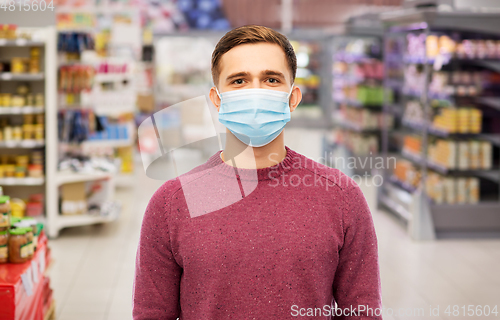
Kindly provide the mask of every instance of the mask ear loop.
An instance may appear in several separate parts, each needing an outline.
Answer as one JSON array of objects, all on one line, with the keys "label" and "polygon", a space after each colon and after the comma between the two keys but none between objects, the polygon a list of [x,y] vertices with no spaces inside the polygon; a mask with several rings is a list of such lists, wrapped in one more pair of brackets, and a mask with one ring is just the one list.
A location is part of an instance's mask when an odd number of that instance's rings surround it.
[{"label": "mask ear loop", "polygon": [[222,99],[222,98],[217,88],[218,87],[215,87],[216,91],[217,94],[220,99],[221,101]]},{"label": "mask ear loop", "polygon": [[294,84],[293,82],[290,90],[287,96],[287,99],[289,99],[294,88]]}]

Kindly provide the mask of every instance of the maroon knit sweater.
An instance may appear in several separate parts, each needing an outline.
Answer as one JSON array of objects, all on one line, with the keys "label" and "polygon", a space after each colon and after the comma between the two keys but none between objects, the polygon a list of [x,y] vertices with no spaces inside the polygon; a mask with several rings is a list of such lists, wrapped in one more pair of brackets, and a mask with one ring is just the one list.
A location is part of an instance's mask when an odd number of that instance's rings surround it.
[{"label": "maroon knit sweater", "polygon": [[[286,147],[286,158],[275,166],[256,170],[235,168],[221,161],[220,150],[204,164],[175,179],[168,181],[155,192],[147,207],[143,221],[136,261],[133,301],[133,319],[138,320],[152,319],[156,320],[245,319],[332,319],[336,310],[336,319],[382,319],[377,308],[382,309],[376,236],[371,215],[364,196],[354,181],[339,171],[320,164]],[[331,311],[336,302],[339,309]]]}]

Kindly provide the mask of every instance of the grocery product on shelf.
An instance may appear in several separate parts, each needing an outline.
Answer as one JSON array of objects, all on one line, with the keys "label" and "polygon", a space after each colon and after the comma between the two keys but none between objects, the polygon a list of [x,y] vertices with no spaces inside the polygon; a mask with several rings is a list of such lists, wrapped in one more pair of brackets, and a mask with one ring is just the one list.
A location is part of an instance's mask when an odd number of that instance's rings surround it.
[{"label": "grocery product on shelf", "polygon": [[433,61],[439,56],[443,56],[449,59],[452,58],[465,60],[468,59],[500,59],[500,40],[486,36],[481,37],[484,39],[467,39],[466,36],[462,38],[456,35],[452,37],[446,34],[438,33],[427,35],[424,33],[409,33],[407,36],[407,50],[408,56],[414,59],[417,58],[423,59],[427,58]]},{"label": "grocery product on shelf", "polygon": [[[430,141],[428,148],[427,160],[429,164],[438,166],[446,170],[488,170],[492,169],[493,163],[492,143],[488,141],[468,140],[459,141],[451,139],[439,139],[437,138]],[[415,135],[408,135],[404,137],[403,152],[421,160],[422,152],[422,142],[421,136]]]},{"label": "grocery product on shelf", "polygon": [[132,173],[133,171],[134,165],[133,152],[133,147],[131,146],[126,146],[128,147],[124,147],[116,148],[116,158],[120,159],[120,172],[125,173]]},{"label": "grocery product on shelf", "polygon": [[333,115],[334,124],[343,130],[334,131],[336,145],[343,146],[355,156],[367,157],[380,152],[380,131],[385,127],[390,128],[394,126],[394,116],[382,113],[383,102],[392,102],[394,97],[392,89],[384,87],[382,81],[384,77],[384,66],[382,61],[381,38],[372,36],[355,36],[347,34],[334,40],[333,66],[332,70],[333,82],[333,91],[332,95],[336,110]]},{"label": "grocery product on shelf", "polygon": [[40,61],[40,47],[31,47],[29,53],[29,57],[17,56],[10,58],[10,60],[0,62],[0,72],[9,72],[13,74],[24,74],[26,73],[37,74],[41,72]]},{"label": "grocery product on shelf", "polygon": [[[479,178],[475,177],[450,177],[431,171],[429,171],[425,180],[426,194],[435,204],[465,204],[463,203],[473,204],[478,203],[480,199],[480,187]],[[413,165],[410,161],[403,159],[399,159],[396,163],[393,173],[394,180],[407,186],[407,191],[409,188],[416,189],[420,185],[421,177],[421,172],[419,168]]]},{"label": "grocery product on shelf", "polygon": [[321,66],[320,58],[322,49],[320,43],[316,41],[292,40],[291,42],[297,57],[297,75],[295,81],[295,85],[299,86],[303,93],[303,99],[301,104],[304,106],[310,105],[315,106],[319,106],[319,90],[321,79],[319,75],[319,69]]},{"label": "grocery product on shelf", "polygon": [[[24,217],[25,203],[20,199],[2,195],[0,198],[0,263],[22,263],[32,259],[38,246],[38,242],[44,225],[31,217]],[[30,200],[34,200],[41,201],[42,194],[40,194],[30,196]]]},{"label": "grocery product on shelf", "polygon": [[28,240],[27,229],[23,228],[16,228],[9,231],[10,235],[9,240],[9,250],[8,248],[9,256],[9,263],[23,263],[29,260],[30,249],[30,245],[28,244]]},{"label": "grocery product on shelf", "polygon": [[377,135],[369,134],[363,134],[346,130],[334,130],[334,136],[335,136],[334,140],[336,144],[340,144],[344,146],[355,155],[360,156],[365,156],[377,154],[379,149],[379,143]]},{"label": "grocery product on shelf", "polygon": [[9,239],[8,230],[3,230],[1,231],[0,232],[0,264],[9,262],[8,261],[8,247]]},{"label": "grocery product on shelf", "polygon": [[5,231],[6,229],[7,231],[10,226],[9,222],[10,216],[10,197],[8,196],[1,195],[0,198],[0,231]]},{"label": "grocery product on shelf", "polygon": [[16,89],[16,93],[0,93],[0,107],[26,107],[30,106],[43,107],[44,105],[44,93],[33,93],[30,89],[28,84],[19,84]]},{"label": "grocery product on shelf", "polygon": [[420,183],[420,178],[421,178],[419,169],[415,166],[410,161],[403,159],[398,159],[395,166],[393,171],[393,175],[397,178],[397,180],[402,182],[412,187],[413,188],[417,188]]},{"label": "grocery product on shelf", "polygon": [[0,178],[4,177],[9,178],[22,178],[29,177],[38,178],[43,177],[43,154],[38,151],[32,151],[30,155],[31,155],[31,162],[29,162],[29,155],[24,154],[22,155],[3,155],[0,159]]},{"label": "grocery product on shelf", "polygon": [[13,198],[10,200],[11,210],[11,216],[20,218],[24,217],[26,207],[26,203],[21,199],[17,198]]},{"label": "grocery product on shelf", "polygon": [[0,39],[16,39],[17,37],[17,25],[13,24],[0,24]]},{"label": "grocery product on shelf", "polygon": [[87,32],[68,32],[60,31],[58,35],[58,47],[59,59],[64,62],[69,61],[76,61],[80,60],[80,56],[83,51],[88,50],[94,50],[95,45],[94,38],[91,33]]},{"label": "grocery product on shelf", "polygon": [[93,66],[83,65],[77,65],[61,66],[59,70],[59,83],[58,88],[59,92],[64,93],[70,93],[74,94],[79,93],[83,91],[90,91],[92,87],[94,79],[95,73]]},{"label": "grocery product on shelf", "polygon": [[363,108],[353,108],[342,105],[340,106],[341,116],[342,121],[344,121],[355,126],[360,130],[375,130],[380,129],[384,126],[391,128],[393,125],[394,117],[391,115],[385,115],[380,111],[376,111],[371,109]]}]

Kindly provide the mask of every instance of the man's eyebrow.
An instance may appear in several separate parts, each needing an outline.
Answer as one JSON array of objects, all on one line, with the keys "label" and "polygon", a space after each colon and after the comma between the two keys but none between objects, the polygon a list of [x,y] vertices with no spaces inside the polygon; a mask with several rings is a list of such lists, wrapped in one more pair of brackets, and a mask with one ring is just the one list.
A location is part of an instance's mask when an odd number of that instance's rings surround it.
[{"label": "man's eyebrow", "polygon": [[226,78],[226,82],[230,82],[232,80],[236,78],[242,77],[246,77],[250,76],[250,73],[248,72],[238,72],[230,75]]},{"label": "man's eyebrow", "polygon": [[284,79],[285,77],[283,73],[278,71],[272,70],[265,70],[261,72],[261,74],[271,76],[276,76]]}]

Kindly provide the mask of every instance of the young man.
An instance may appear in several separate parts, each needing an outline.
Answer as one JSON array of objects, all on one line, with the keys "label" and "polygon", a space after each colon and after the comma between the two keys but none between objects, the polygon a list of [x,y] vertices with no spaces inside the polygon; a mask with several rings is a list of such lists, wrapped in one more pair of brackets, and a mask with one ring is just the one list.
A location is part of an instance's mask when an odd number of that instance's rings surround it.
[{"label": "young man", "polygon": [[[215,86],[210,90],[210,98],[219,113],[219,121],[227,127],[225,148],[191,172],[167,182],[156,191],[149,203],[143,221],[136,263],[133,315],[135,320],[156,319],[291,319],[301,317],[312,319],[381,319],[381,297],[376,236],[371,215],[365,199],[356,183],[336,169],[326,167],[284,146],[283,128],[301,99],[300,89],[293,85],[297,66],[294,51],[286,37],[271,29],[259,26],[245,26],[230,31],[218,42],[212,57],[212,73]],[[213,195],[233,194],[235,189],[242,192],[240,198],[221,204],[225,199]],[[193,214],[197,205],[206,210]]]}]

